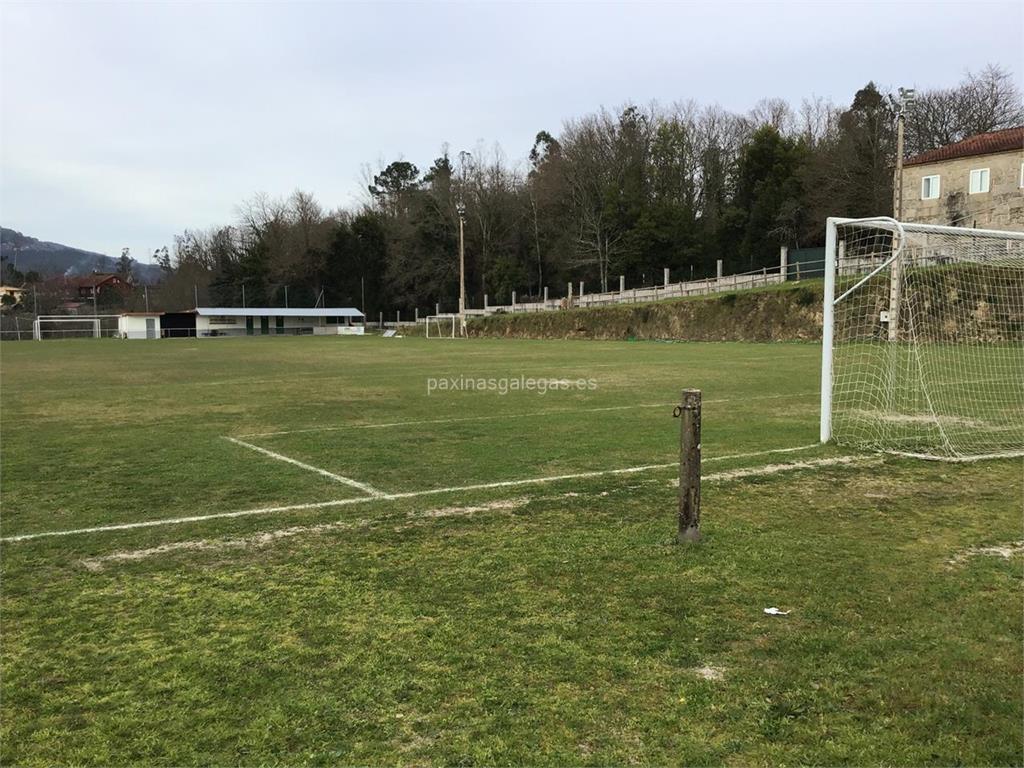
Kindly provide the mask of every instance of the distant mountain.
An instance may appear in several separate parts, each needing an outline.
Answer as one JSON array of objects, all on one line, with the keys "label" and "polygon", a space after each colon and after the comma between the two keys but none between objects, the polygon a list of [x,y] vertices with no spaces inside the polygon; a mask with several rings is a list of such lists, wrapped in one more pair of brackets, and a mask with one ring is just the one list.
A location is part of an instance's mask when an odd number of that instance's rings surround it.
[{"label": "distant mountain", "polygon": [[[5,263],[9,262],[23,273],[34,271],[44,277],[57,275],[76,276],[87,275],[95,271],[117,272],[119,259],[102,254],[47,241],[41,241],[11,229],[0,227],[0,257]],[[137,282],[156,283],[161,278],[161,271],[157,265],[140,263],[133,261],[132,270]]]}]

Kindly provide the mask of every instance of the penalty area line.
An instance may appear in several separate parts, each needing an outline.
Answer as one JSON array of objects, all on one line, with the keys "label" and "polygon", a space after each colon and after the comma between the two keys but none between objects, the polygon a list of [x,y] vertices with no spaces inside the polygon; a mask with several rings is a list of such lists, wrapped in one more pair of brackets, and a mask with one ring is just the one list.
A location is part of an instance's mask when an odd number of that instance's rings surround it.
[{"label": "penalty area line", "polygon": [[361,491],[371,497],[376,498],[384,496],[383,492],[367,484],[345,477],[297,460],[230,436],[225,436],[226,440],[264,455],[270,458],[287,463],[318,474]]},{"label": "penalty area line", "polygon": [[[672,408],[679,402],[666,402],[664,403],[646,403],[585,408],[557,408],[530,412],[466,417],[457,417],[377,423],[352,424],[348,425],[304,428],[289,430],[240,434],[244,438],[258,438],[282,436],[296,434],[342,431],[357,429],[380,429],[409,426],[530,418],[578,413],[592,413],[657,408]],[[798,399],[804,397],[817,396],[818,392],[804,392],[773,395],[758,395],[741,398],[729,398],[707,399],[702,402],[706,405],[770,399]]]},{"label": "penalty area line", "polygon": [[[667,463],[504,481],[394,493],[379,493],[381,495],[283,506],[277,506],[175,518],[161,519],[83,528],[24,534],[0,538],[0,542],[9,543],[46,538],[129,530],[217,520],[340,507],[379,501],[390,501],[453,493],[544,484],[561,481],[643,473],[648,471],[678,467],[678,462]],[[882,461],[877,455],[854,455],[769,465],[709,474],[701,479],[706,482],[728,481],[824,466],[853,465]],[[716,457],[716,460],[803,450],[805,446],[729,456]]]}]

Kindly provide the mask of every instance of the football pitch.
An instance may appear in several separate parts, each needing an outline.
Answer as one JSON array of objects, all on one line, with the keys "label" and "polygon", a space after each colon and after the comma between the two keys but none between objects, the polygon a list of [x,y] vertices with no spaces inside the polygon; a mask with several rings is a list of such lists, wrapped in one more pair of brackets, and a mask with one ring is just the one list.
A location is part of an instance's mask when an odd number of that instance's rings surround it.
[{"label": "football pitch", "polygon": [[[307,337],[142,341],[95,340],[4,344],[0,396],[2,491],[0,614],[1,764],[763,764],[1020,764],[1024,757],[1022,582],[1024,464],[1018,459],[954,465],[882,456],[817,445],[820,349],[817,344],[660,343]],[[679,427],[671,409],[687,387],[703,390],[703,541],[693,547],[674,544]]]}]

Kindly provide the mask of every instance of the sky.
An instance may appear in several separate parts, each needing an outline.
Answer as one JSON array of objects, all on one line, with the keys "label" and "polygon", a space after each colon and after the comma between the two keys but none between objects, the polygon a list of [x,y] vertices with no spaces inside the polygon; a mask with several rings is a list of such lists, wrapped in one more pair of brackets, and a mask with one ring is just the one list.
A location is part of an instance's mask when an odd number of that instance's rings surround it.
[{"label": "sky", "polygon": [[629,101],[670,103],[690,99],[744,113],[763,97],[782,97],[795,105],[813,94],[845,105],[869,79],[891,88],[948,86],[990,62],[1005,66],[1024,85],[1024,2],[808,3],[493,3],[194,3],[0,3],[0,223],[30,236],[117,256],[125,246],[142,262],[183,230],[233,222],[238,204],[260,191],[281,198],[298,188],[314,193],[325,209],[358,206],[363,199],[365,169],[405,158],[425,170],[446,143],[453,153],[498,143],[512,162],[525,158],[539,129],[557,133],[565,120]]}]

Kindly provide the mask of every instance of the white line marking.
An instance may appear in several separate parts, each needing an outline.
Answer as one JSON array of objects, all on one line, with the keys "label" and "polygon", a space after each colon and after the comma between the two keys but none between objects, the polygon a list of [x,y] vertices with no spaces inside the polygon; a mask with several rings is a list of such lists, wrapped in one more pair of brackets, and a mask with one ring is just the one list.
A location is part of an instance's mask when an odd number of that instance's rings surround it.
[{"label": "white line marking", "polygon": [[[76,529],[25,534],[0,538],[0,542],[7,543],[45,538],[163,526],[219,519],[224,519],[346,506],[371,502],[399,500],[440,494],[548,483],[566,480],[595,478],[600,476],[633,474],[652,470],[678,467],[678,462],[515,480],[396,493],[384,493],[375,497],[362,497],[284,506],[269,507],[185,517],[153,520]],[[765,474],[776,474],[788,469],[797,470],[816,467],[882,461],[877,455],[865,456],[852,456],[806,461],[724,472],[708,475],[702,479],[706,482],[725,481],[758,475],[763,468]],[[801,447],[763,452],[767,453],[800,450]],[[717,459],[722,460],[734,457],[724,456]],[[746,472],[742,476],[736,472]]]},{"label": "white line marking", "polygon": [[[467,417],[459,417],[379,423],[343,425],[339,426],[317,427],[257,433],[246,433],[239,436],[243,438],[258,438],[307,433],[341,431],[352,429],[373,429],[420,425],[527,418],[570,413],[587,413],[652,408],[670,408],[679,404],[674,402],[599,407],[578,409],[574,408],[562,408],[520,413]],[[806,392],[781,395],[768,395],[737,398],[707,399],[702,402],[706,404],[719,404],[750,400],[779,399],[783,398],[792,399],[803,397],[817,396],[818,392]]]},{"label": "white line marking", "polygon": [[373,497],[383,497],[383,492],[369,485],[357,481],[302,462],[233,437],[224,437],[229,441],[277,460],[288,463],[357,489]]},{"label": "white line marking", "polygon": [[968,456],[946,457],[932,454],[908,452],[893,450],[886,450],[885,453],[892,455],[908,458],[920,459],[930,461],[952,463],[972,463],[972,462],[993,460],[1024,457],[1024,451],[1010,451],[1003,453],[997,453]]}]

